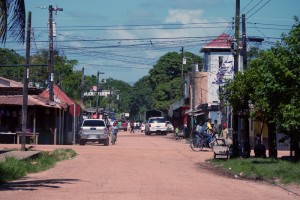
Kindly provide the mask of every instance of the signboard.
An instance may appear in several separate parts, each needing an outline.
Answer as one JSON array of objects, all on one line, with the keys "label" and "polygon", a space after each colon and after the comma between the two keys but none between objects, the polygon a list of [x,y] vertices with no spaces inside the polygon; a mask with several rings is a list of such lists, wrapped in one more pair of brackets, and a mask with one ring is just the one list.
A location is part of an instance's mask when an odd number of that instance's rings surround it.
[{"label": "signboard", "polygon": [[277,145],[277,150],[290,150],[290,138],[286,135],[281,133],[277,133],[276,135]]}]

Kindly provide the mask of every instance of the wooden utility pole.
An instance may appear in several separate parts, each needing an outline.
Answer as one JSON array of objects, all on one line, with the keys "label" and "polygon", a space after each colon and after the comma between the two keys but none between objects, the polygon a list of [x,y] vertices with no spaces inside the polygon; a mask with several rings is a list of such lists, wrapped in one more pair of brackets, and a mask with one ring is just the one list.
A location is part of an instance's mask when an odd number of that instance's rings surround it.
[{"label": "wooden utility pole", "polygon": [[242,34],[243,50],[243,69],[246,70],[247,70],[248,66],[247,65],[247,46],[246,31],[246,18],[244,13],[242,16]]},{"label": "wooden utility pole", "polygon": [[236,48],[234,56],[234,73],[236,74],[239,70],[239,57],[240,53],[239,46],[239,37],[240,21],[240,0],[236,0],[236,6],[235,23],[235,42]]},{"label": "wooden utility pole", "polygon": [[98,119],[99,117],[99,109],[100,99],[99,96],[100,98],[99,89],[99,82],[100,74],[105,74],[103,72],[99,72],[98,70],[97,75],[97,86],[96,101],[96,115]]},{"label": "wooden utility pole", "polygon": [[81,102],[83,105],[84,101],[84,89],[85,85],[84,78],[84,68],[82,68],[82,72],[81,87]]},{"label": "wooden utility pole", "polygon": [[98,96],[99,88],[99,76],[100,72],[98,70],[97,75],[97,84],[96,89],[97,87],[96,92],[96,115],[98,120],[99,116],[99,110],[98,112],[99,106],[99,101],[98,103],[99,99],[98,97],[99,95]]},{"label": "wooden utility pole", "polygon": [[54,77],[54,70],[53,51],[53,11],[64,11],[62,10],[64,9],[56,7],[54,9],[51,4],[49,7],[49,59],[48,61],[50,74],[49,75],[48,81],[49,87],[49,97],[50,101],[54,101],[53,85]]},{"label": "wooden utility pole", "polygon": [[28,84],[29,72],[30,54],[30,45],[31,27],[31,12],[28,12],[27,32],[26,45],[26,64],[24,68],[23,77],[23,96],[22,115],[22,134],[21,151],[25,151],[26,138],[27,118],[28,99]]},{"label": "wooden utility pole", "polygon": [[[245,155],[243,156],[250,157],[250,144],[249,127],[249,117],[250,117],[248,105],[247,103],[245,110],[246,110],[245,120],[244,118],[245,122],[244,129],[245,133],[244,144],[244,149],[247,155]],[[246,30],[246,19],[245,14],[242,14],[242,33],[243,51],[243,69],[245,72],[248,68],[247,63],[247,47]]]},{"label": "wooden utility pole", "polygon": [[192,114],[191,121],[191,128],[190,137],[192,137],[192,131],[195,124],[194,121],[195,104],[195,70],[196,72],[195,68],[199,65],[197,64],[192,64],[192,103],[191,101],[192,106],[191,110]]},{"label": "wooden utility pole", "polygon": [[181,74],[180,89],[181,99],[184,103],[184,87],[183,72],[184,56],[184,47],[182,47],[180,51],[181,51]]},{"label": "wooden utility pole", "polygon": [[[239,45],[239,38],[240,20],[240,0],[236,0],[236,5],[235,24],[235,42],[234,61],[234,76],[238,73],[239,69],[239,58],[240,54]],[[233,156],[238,156],[238,122],[239,122],[238,118],[237,111],[234,111],[233,115],[232,113],[232,128],[233,146]]]}]

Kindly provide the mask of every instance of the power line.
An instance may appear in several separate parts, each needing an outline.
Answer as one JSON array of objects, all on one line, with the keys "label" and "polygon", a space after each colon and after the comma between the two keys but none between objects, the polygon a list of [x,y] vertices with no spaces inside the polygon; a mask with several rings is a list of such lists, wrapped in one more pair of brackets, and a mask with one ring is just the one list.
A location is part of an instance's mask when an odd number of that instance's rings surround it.
[{"label": "power line", "polygon": [[[247,14],[249,13],[259,5],[259,4],[263,2],[263,0],[260,0],[257,4],[252,7],[245,15],[249,15]],[[248,16],[248,18],[249,18],[249,17]]]},{"label": "power line", "polygon": [[96,64],[84,63],[81,62],[77,64],[80,65],[85,65],[96,66],[107,67],[122,68],[128,68],[139,69],[143,70],[145,69],[149,70],[151,68],[141,67],[137,67],[129,66],[131,67],[126,66],[114,65],[100,64]]},{"label": "power line", "polygon": [[242,10],[241,12],[242,12],[255,0],[251,0]]},{"label": "power line", "polygon": [[247,18],[249,19],[250,18],[260,10],[272,0],[268,0],[267,2],[258,9],[251,15]]}]

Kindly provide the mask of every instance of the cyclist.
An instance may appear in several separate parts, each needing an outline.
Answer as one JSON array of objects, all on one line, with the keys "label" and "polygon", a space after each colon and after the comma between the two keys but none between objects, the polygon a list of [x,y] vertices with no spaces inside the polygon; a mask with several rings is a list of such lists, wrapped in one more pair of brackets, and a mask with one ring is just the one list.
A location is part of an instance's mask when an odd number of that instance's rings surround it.
[{"label": "cyclist", "polygon": [[[117,139],[118,128],[117,123],[116,120],[113,124],[112,129],[111,127],[112,133],[112,143],[115,142]],[[114,141],[113,140],[114,138]]]},{"label": "cyclist", "polygon": [[214,133],[211,131],[213,131],[211,123],[211,119],[209,118],[208,118],[206,123],[201,127],[200,134],[203,135],[206,140],[205,142],[208,142],[210,147],[212,146],[213,141],[212,134],[210,133]]}]

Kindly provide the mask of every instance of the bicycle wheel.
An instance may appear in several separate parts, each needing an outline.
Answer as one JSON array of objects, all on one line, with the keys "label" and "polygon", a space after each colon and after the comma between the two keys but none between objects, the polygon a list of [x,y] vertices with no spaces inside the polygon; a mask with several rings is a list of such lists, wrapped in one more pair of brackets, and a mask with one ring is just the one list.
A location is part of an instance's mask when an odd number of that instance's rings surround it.
[{"label": "bicycle wheel", "polygon": [[202,150],[203,149],[203,145],[200,139],[198,138],[194,138],[190,144],[190,146],[192,150],[197,152]]}]

